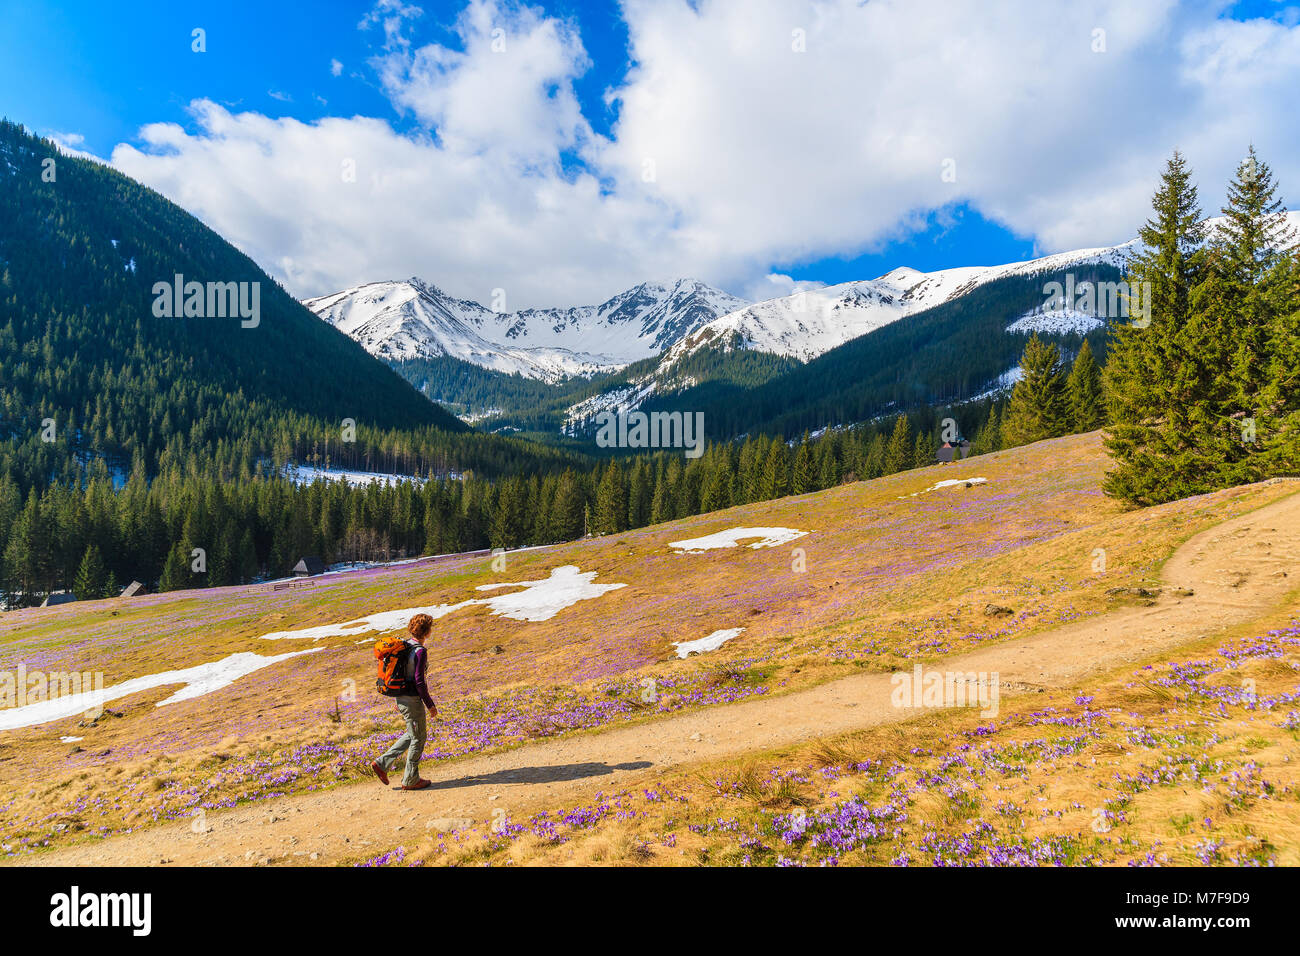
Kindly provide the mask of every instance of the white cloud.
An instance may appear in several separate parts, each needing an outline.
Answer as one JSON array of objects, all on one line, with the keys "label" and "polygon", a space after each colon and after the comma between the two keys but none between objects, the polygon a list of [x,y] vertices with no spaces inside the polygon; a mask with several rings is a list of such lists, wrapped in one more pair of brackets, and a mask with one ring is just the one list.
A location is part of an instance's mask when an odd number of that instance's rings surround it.
[{"label": "white cloud", "polygon": [[330,71],[332,76],[337,77],[341,76],[344,67],[343,63],[336,58],[332,58],[330,62]]},{"label": "white cloud", "polygon": [[199,216],[301,294],[323,292],[379,278],[422,275],[457,294],[488,302],[495,288],[505,288],[510,309],[539,301],[599,301],[611,284],[625,288],[650,275],[671,274],[671,259],[653,247],[665,231],[646,208],[603,196],[594,178],[521,174],[516,168],[438,146],[429,139],[400,135],[382,120],[329,118],[309,125],[290,118],[273,119],[254,113],[233,114],[208,100],[192,105],[198,131],[190,134],[174,123],[143,128],[144,150],[122,144],[113,151],[113,165],[152,185]]},{"label": "white cloud", "polygon": [[591,140],[592,132],[582,113],[571,83],[590,66],[576,30],[526,7],[507,11],[488,0],[471,0],[456,24],[464,52],[433,44],[415,49],[390,37],[388,51],[372,61],[391,100],[400,108],[412,111],[428,128],[435,130],[440,144],[455,153],[494,153],[498,161],[543,164],[558,162],[560,152]]},{"label": "white cloud", "polygon": [[[422,12],[397,0],[382,0],[359,26],[382,31],[382,48],[370,62],[393,105],[422,128],[408,135],[379,118],[332,118],[309,124],[226,110],[206,100],[193,103],[194,130],[161,123],[141,130],[142,148],[118,145],[112,162],[190,209],[305,296],[379,278],[420,274],[457,295],[486,300],[495,288],[505,288],[511,307],[595,302],[640,280],[692,274],[741,294],[788,294],[796,285],[771,264],[873,250],[922,226],[928,212],[962,201],[1033,240],[1045,252],[1124,240],[1145,216],[1161,165],[1174,146],[1183,149],[1196,169],[1207,208],[1219,205],[1223,183],[1252,140],[1294,196],[1300,196],[1300,120],[1291,100],[1300,84],[1300,28],[1275,22],[1217,20],[1222,4],[1094,2],[977,4],[839,0],[624,0],[635,67],[609,94],[619,116],[609,139],[596,134],[581,110],[573,83],[589,66],[579,26],[522,5],[472,0],[456,22],[457,45],[416,44],[408,33]],[[581,157],[586,171],[566,172],[563,157]],[[355,161],[356,183],[341,176],[347,159]],[[1097,30],[1104,30],[1105,52],[1095,52]]]},{"label": "white cloud", "polygon": [[101,163],[105,163],[103,159],[83,149],[85,139],[82,134],[53,131],[45,134],[47,138],[53,141],[60,152],[65,155]]},{"label": "white cloud", "polygon": [[423,9],[417,6],[403,3],[399,0],[377,0],[374,7],[366,14],[358,24],[358,29],[367,30],[377,25],[381,27],[385,37],[385,45],[389,48],[405,47],[408,42],[403,32],[406,21],[417,19],[423,15]]},{"label": "white cloud", "polygon": [[743,289],[742,297],[755,302],[773,298],[786,297],[798,291],[807,291],[822,288],[827,284],[823,282],[807,280],[795,280],[789,275],[773,272],[752,281]]}]

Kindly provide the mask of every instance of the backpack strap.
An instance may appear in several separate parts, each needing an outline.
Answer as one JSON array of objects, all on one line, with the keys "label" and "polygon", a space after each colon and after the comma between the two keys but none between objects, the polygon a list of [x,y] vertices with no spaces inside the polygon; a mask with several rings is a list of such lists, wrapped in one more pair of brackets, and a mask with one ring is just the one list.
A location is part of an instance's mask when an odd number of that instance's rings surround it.
[{"label": "backpack strap", "polygon": [[406,648],[400,656],[399,666],[403,691],[413,695],[417,692],[414,672],[414,652],[419,645],[416,641],[405,639]]}]

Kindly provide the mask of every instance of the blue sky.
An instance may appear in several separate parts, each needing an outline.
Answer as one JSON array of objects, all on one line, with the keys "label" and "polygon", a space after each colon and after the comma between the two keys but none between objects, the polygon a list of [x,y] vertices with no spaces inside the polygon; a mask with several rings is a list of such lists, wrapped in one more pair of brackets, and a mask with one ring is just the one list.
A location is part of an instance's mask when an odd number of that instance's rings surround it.
[{"label": "blue sky", "polygon": [[[104,3],[0,0],[0,112],[139,177],[200,216],[306,296],[356,282],[418,273],[458,294],[486,301],[489,289],[506,288],[519,306],[591,302],[640,279],[692,274],[750,298],[789,292],[795,282],[832,283],[872,277],[903,264],[924,270],[1018,260],[1066,248],[1123,241],[1135,229],[1163,158],[1175,145],[1189,152],[1209,208],[1221,201],[1221,182],[1249,140],[1300,190],[1293,94],[1300,76],[1295,6],[1273,2],[1124,5],[1008,3],[998,16],[959,4],[909,5],[816,0],[557,2],[315,3]],[[359,190],[334,185],[334,174],[300,169],[325,155],[360,164]],[[190,49],[195,27],[205,30],[206,52]],[[939,177],[949,159],[958,173],[954,184]]]}]

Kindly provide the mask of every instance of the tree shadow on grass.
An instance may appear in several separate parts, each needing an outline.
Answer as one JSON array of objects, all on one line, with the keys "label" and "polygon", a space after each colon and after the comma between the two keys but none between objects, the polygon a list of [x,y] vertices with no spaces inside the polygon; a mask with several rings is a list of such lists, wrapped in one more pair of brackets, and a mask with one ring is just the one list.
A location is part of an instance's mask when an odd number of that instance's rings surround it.
[{"label": "tree shadow on grass", "polygon": [[645,769],[654,765],[648,761],[637,761],[612,765],[602,762],[596,762],[515,768],[441,781],[433,781],[429,790],[440,790],[489,785],[546,783],[576,780],[612,774],[618,771],[627,771]]}]

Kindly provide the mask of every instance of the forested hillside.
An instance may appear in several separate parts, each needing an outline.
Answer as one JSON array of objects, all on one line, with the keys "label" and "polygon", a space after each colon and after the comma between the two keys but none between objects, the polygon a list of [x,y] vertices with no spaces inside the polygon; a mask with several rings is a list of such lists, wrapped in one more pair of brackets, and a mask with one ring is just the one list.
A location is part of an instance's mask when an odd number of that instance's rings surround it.
[{"label": "forested hillside", "polygon": [[[1017,364],[1026,343],[1026,335],[1006,331],[1009,323],[1044,302],[1044,285],[1061,275],[1047,273],[995,279],[959,298],[867,334],[834,349],[805,364],[791,362],[778,373],[745,388],[706,373],[694,375],[701,383],[671,395],[656,395],[643,406],[647,411],[677,408],[705,411],[706,432],[711,440],[725,440],[737,435],[761,433],[796,436],[805,430],[864,421],[905,410],[963,402],[981,394]],[[1123,277],[1119,270],[1104,264],[1074,270],[1075,283],[1116,281]],[[1069,333],[1045,335],[1070,354],[1078,351],[1084,336]],[[1089,334],[1094,352],[1104,354],[1105,332],[1101,328]]]},{"label": "forested hillside", "polygon": [[[497,473],[538,464],[532,449],[468,434],[465,425],[417,393],[389,368],[305,309],[257,265],[193,217],[151,190],[98,163],[61,155],[53,145],[8,122],[0,123],[0,462],[25,491],[56,478],[75,480],[85,461],[100,457],[122,475],[138,460],[151,476],[174,464],[233,477],[256,472],[260,464],[299,460],[327,449],[333,463],[357,467],[391,467],[422,474],[471,469]],[[172,283],[177,274],[186,282],[257,283],[261,310],[255,324],[232,317],[156,317],[154,283]],[[344,435],[343,420],[355,422],[355,434]]]},{"label": "forested hillside", "polygon": [[[963,402],[984,393],[1018,363],[1027,335],[1006,330],[1008,325],[1044,303],[1046,283],[1063,280],[1063,271],[1016,275],[990,281],[959,297],[862,336],[807,362],[723,343],[692,351],[666,366],[662,356],[636,362],[617,372],[550,383],[487,370],[450,357],[394,362],[394,367],[425,394],[458,415],[468,415],[488,429],[518,429],[545,439],[557,440],[561,428],[590,439],[598,411],[618,405],[653,383],[653,390],[638,407],[646,411],[704,411],[707,438],[716,442],[761,433],[793,436],[830,425],[848,425],[899,412]],[[1070,269],[1076,284],[1119,281],[1122,271],[1103,263]],[[1070,331],[1042,333],[1070,355],[1077,352],[1086,336]],[[1095,355],[1104,362],[1106,333],[1101,326],[1086,334]]]},{"label": "forested hillside", "polygon": [[[132,578],[163,585],[231,583],[286,571],[308,545],[375,556],[424,546],[394,532],[386,509],[351,488],[338,490],[350,502],[313,537],[301,531],[307,493],[280,476],[283,464],[308,463],[420,476],[532,474],[584,463],[584,457],[504,437],[478,434],[412,389],[399,375],[309,312],[247,257],[178,206],[104,165],[61,154],[52,143],[0,121],[0,588],[12,602],[29,603],[81,577],[85,596],[97,596]],[[172,282],[241,284],[257,314],[157,314],[155,284]],[[195,547],[213,558],[205,572],[190,571]],[[471,520],[465,541],[479,541]]]}]

